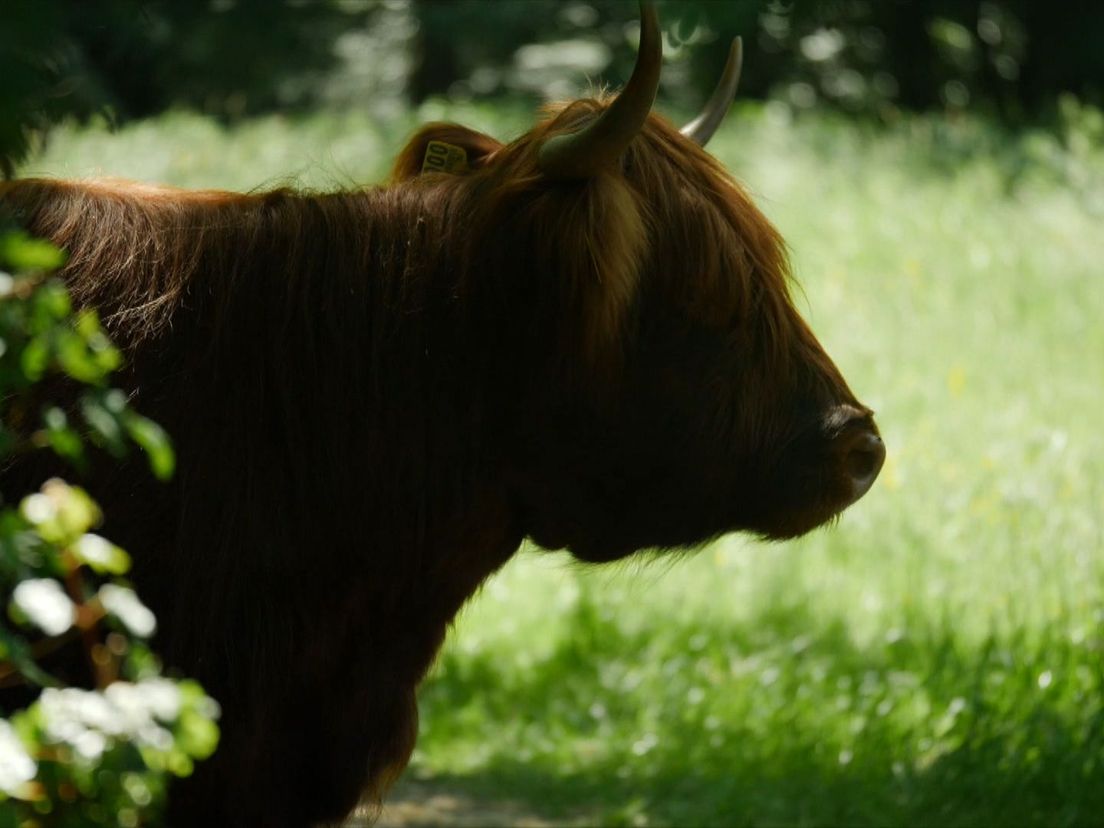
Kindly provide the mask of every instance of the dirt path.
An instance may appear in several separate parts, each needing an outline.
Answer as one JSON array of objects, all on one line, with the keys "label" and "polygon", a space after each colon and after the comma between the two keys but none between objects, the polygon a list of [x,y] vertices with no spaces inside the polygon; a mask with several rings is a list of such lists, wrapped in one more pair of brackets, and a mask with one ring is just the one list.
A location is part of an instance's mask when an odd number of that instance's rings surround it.
[{"label": "dirt path", "polygon": [[[430,782],[413,781],[400,783],[390,796],[374,826],[380,828],[570,828],[587,824],[585,820],[550,821],[522,803],[511,800],[476,799],[462,793],[447,790]],[[345,828],[365,828],[372,825],[367,814],[362,814],[347,823]]]}]

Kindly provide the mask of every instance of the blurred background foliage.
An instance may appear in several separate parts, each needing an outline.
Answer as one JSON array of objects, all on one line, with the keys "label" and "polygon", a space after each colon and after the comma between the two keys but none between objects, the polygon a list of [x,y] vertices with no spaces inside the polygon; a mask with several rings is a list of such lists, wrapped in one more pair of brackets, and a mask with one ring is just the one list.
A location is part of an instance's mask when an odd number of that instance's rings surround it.
[{"label": "blurred background foliage", "polygon": [[[528,0],[519,3],[482,0],[314,0],[307,2],[252,0],[14,0],[0,10],[0,155],[15,159],[26,153],[29,132],[65,114],[82,117],[101,112],[120,122],[183,106],[229,120],[275,110],[308,109],[324,103],[381,112],[439,95],[455,99],[490,96],[562,97],[575,94],[588,77],[620,83],[631,69],[638,12],[635,0]],[[1104,4],[1074,1],[1058,8],[1032,0],[678,0],[659,3],[667,41],[663,94],[679,107],[696,107],[711,88],[732,36],[744,35],[747,53],[742,91],[746,97],[773,97],[799,109],[821,104],[888,121],[902,110],[983,110],[1012,125],[1048,120],[1058,95],[1071,92],[1084,102],[1099,102],[1104,87]]]}]

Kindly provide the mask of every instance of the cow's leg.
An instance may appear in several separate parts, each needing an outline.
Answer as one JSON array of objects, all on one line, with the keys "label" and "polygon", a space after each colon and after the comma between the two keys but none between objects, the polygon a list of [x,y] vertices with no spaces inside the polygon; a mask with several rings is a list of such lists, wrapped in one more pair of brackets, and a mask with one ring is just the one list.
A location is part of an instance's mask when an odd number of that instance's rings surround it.
[{"label": "cow's leg", "polygon": [[292,693],[259,693],[257,705],[247,710],[226,709],[222,718],[223,740],[212,759],[198,765],[194,776],[173,787],[170,795],[170,826],[226,825],[289,828],[342,821],[362,800],[378,801],[408,762],[416,734],[417,716],[413,685],[405,687],[385,682],[373,687],[323,683]]}]

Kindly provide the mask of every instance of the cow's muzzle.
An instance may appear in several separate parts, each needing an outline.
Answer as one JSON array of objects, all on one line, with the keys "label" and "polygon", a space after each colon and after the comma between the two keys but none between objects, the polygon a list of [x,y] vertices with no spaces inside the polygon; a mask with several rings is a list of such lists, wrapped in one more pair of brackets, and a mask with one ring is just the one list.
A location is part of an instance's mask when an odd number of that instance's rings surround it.
[{"label": "cow's muzzle", "polygon": [[886,458],[886,449],[875,425],[871,411],[844,405],[832,412],[831,418],[838,430],[833,441],[833,455],[843,478],[850,482],[851,494],[848,504],[858,501],[871,487],[880,472]]}]

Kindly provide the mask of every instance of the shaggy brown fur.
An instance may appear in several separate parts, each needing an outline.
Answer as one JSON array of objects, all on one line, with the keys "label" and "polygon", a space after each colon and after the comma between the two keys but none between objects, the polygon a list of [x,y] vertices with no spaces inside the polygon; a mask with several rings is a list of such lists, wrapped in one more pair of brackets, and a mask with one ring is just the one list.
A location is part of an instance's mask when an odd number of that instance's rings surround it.
[{"label": "shaggy brown fur", "polygon": [[[138,463],[100,469],[87,481],[111,521],[104,531],[135,554],[135,580],[162,620],[158,645],[172,665],[198,677],[224,706],[224,742],[215,758],[173,792],[174,825],[296,826],[342,818],[363,795],[377,799],[407,762],[416,729],[415,691],[460,604],[529,537],[587,560],[610,560],[644,547],[684,547],[737,528],[779,538],[807,531],[846,507],[852,492],[836,446],[840,405],[871,429],[867,415],[793,308],[788,295],[784,247],[776,231],[712,158],[653,115],[616,168],[585,182],[548,182],[537,169],[536,149],[545,136],[573,129],[606,105],[589,99],[570,105],[509,146],[455,125],[428,125],[402,151],[387,187],[331,194],[190,192],[115,181],[19,181],[0,185],[0,202],[28,228],[70,251],[64,275],[79,304],[95,306],[129,358],[123,381],[139,410],[163,423],[176,441],[180,465],[171,485],[151,482]],[[434,138],[467,147],[471,169],[465,175],[419,174],[426,143]],[[45,472],[25,465],[5,472],[3,487],[26,485]]]}]

